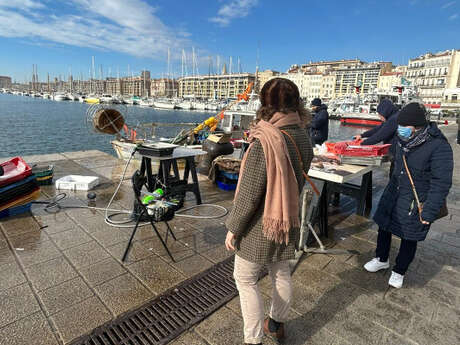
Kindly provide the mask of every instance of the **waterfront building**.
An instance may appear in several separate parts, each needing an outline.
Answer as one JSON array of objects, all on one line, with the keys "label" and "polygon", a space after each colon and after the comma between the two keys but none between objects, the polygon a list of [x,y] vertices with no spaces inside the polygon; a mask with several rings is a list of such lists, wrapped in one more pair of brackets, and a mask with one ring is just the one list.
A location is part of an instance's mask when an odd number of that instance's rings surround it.
[{"label": "waterfront building", "polygon": [[320,94],[319,98],[326,101],[335,98],[335,87],[336,75],[332,73],[328,74],[323,74],[321,79],[321,83]]},{"label": "waterfront building", "polygon": [[382,92],[387,92],[394,91],[393,88],[395,86],[399,86],[403,84],[403,73],[401,72],[392,71],[390,72],[384,72],[379,75],[377,83],[377,89]]},{"label": "waterfront building", "polygon": [[176,97],[179,86],[177,80],[173,79],[163,78],[159,78],[161,79],[152,79],[150,85],[150,95],[154,97]]},{"label": "waterfront building", "polygon": [[[312,99],[321,97],[321,90],[323,74],[319,73],[311,73],[301,72],[299,69],[298,72],[282,74],[278,77],[286,78],[294,82],[297,86],[299,90],[300,97],[306,101],[311,101]],[[277,76],[273,76],[271,79],[275,78]]]},{"label": "waterfront building", "polygon": [[460,64],[460,50],[448,50],[435,53],[427,53],[418,57],[409,60],[406,76],[408,80],[418,87],[419,95],[422,100],[427,104],[432,104],[441,105],[443,101],[449,101],[456,91],[450,91],[446,93],[447,90],[454,90],[460,86],[459,82]]},{"label": "waterfront building", "polygon": [[192,97],[208,99],[213,98],[221,99],[222,98],[236,98],[238,94],[243,93],[251,82],[255,82],[255,78],[254,74],[246,73],[240,73],[236,74],[206,75],[182,77],[178,79],[178,96],[182,98],[187,97]]},{"label": "waterfront building", "polygon": [[358,64],[363,64],[364,62],[358,59],[353,59],[347,60],[341,59],[343,60],[326,61],[322,61],[314,62],[310,61],[309,63],[301,65],[292,65],[287,73],[291,73],[299,71],[303,72],[322,73],[327,73],[340,68],[352,67]]},{"label": "waterfront building", "polygon": [[12,82],[11,77],[7,76],[0,76],[0,88],[10,89],[12,85]]},{"label": "waterfront building", "polygon": [[380,62],[366,63],[359,61],[361,62],[355,64],[336,68],[333,73],[336,75],[336,79],[334,92],[336,97],[339,97],[354,94],[356,86],[361,86],[360,93],[365,94],[372,93],[377,87],[379,75],[391,71],[392,67],[392,62]]},{"label": "waterfront building", "polygon": [[135,76],[119,78],[107,78],[103,81],[104,85],[97,84],[96,90],[99,91],[100,87],[104,87],[104,91],[95,93],[105,93],[113,95],[127,95],[143,97],[147,97],[151,95],[151,86],[150,71],[142,71],[139,76]]},{"label": "waterfront building", "polygon": [[460,87],[456,87],[458,88],[453,88],[445,89],[444,92],[444,97],[441,103],[442,108],[448,110],[454,110],[458,112],[460,109]]},{"label": "waterfront building", "polygon": [[367,63],[358,59],[310,62],[302,65],[293,65],[288,69],[288,74],[303,74],[306,76],[322,76],[317,79],[310,77],[311,80],[305,86],[308,91],[307,99],[318,97],[328,99],[350,95],[355,93],[355,86],[361,85],[361,93],[371,93],[377,88],[378,80],[381,73],[390,72],[392,65],[390,62],[381,62]]},{"label": "waterfront building", "polygon": [[264,84],[269,80],[275,77],[280,75],[280,72],[272,70],[264,70],[266,71],[261,71],[257,73],[257,81],[256,83],[259,89],[260,90],[261,90]]}]

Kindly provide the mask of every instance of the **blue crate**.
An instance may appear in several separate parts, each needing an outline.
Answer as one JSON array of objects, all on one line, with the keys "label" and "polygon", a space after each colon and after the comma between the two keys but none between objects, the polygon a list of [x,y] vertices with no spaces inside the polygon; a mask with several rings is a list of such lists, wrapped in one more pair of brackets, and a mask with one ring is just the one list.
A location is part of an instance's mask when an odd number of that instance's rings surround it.
[{"label": "blue crate", "polygon": [[33,203],[27,203],[27,204],[10,208],[6,209],[7,210],[0,211],[0,219],[17,215],[28,212],[31,210],[31,204]]},{"label": "blue crate", "polygon": [[216,181],[217,183],[218,188],[219,188],[225,191],[232,191],[236,190],[237,184],[228,184],[220,181]]},{"label": "blue crate", "polygon": [[225,177],[231,180],[238,180],[239,176],[239,174],[237,173],[229,173],[224,171],[220,171],[221,174]]}]

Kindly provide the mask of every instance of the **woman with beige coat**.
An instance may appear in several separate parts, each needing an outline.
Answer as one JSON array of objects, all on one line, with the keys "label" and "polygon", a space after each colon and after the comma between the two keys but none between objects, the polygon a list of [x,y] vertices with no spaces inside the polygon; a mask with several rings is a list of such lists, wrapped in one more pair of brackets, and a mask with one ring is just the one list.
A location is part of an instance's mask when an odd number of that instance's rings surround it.
[{"label": "woman with beige coat", "polygon": [[[255,124],[251,128],[249,139],[251,143],[243,159],[233,208],[226,222],[228,231],[225,243],[228,250],[236,250],[234,275],[239,292],[244,325],[244,344],[261,344],[264,333],[279,340],[285,337],[284,324],[287,320],[291,297],[291,274],[288,260],[294,259],[299,239],[299,196],[304,184],[304,173],[308,172],[313,155],[308,132],[305,127],[309,119],[308,113],[303,106],[297,86],[291,81],[281,78],[276,78],[266,82],[261,91],[261,107],[257,113]],[[264,304],[257,285],[259,274],[265,265],[273,282],[272,302],[269,317],[264,320]]]}]

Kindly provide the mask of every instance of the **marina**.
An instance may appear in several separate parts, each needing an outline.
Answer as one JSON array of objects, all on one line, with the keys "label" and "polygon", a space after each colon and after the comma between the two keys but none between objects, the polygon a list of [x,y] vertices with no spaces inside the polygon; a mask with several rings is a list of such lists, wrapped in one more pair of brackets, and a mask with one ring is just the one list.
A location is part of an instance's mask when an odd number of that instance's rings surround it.
[{"label": "marina", "polygon": [[[2,147],[1,151],[4,156],[45,154],[66,151],[91,150],[99,150],[114,155],[116,155],[110,143],[112,137],[95,134],[87,125],[85,118],[89,105],[78,102],[54,102],[50,100],[39,98],[22,97],[8,94],[0,94],[0,125],[3,129],[0,135]],[[191,124],[199,124],[213,114],[199,111],[163,110],[133,106],[126,106],[126,111],[134,125],[145,123],[185,123],[189,125],[181,127],[167,126],[156,128],[157,137],[174,137],[183,128],[190,128]],[[342,140],[349,139],[361,131],[361,129],[340,126],[340,122],[331,120],[330,133],[331,140]],[[139,130],[139,136],[144,136],[143,130]],[[7,138],[14,138],[14,140],[7,140]],[[147,134],[151,133],[146,130]]]}]

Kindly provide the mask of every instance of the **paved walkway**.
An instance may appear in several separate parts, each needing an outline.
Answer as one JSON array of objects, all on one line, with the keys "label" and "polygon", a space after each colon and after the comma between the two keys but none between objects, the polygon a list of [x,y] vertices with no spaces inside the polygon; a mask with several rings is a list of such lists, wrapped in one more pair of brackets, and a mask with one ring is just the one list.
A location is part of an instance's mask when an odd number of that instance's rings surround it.
[{"label": "paved walkway", "polygon": [[[222,246],[225,235],[224,219],[208,220],[175,219],[170,223],[179,239],[168,244],[178,262],[171,261],[150,229],[146,227],[139,231],[127,263],[120,263],[131,230],[108,227],[103,220],[103,212],[80,209],[69,209],[52,216],[34,207],[33,214],[0,221],[0,344],[63,344],[89,332],[94,328],[144,303],[172,286],[220,261],[229,255]],[[291,309],[291,319],[287,325],[288,337],[285,344],[460,344],[460,326],[460,174],[457,173],[449,201],[450,216],[434,224],[428,240],[422,243],[415,260],[407,274],[404,288],[399,290],[388,288],[389,271],[372,274],[363,271],[362,266],[373,255],[377,230],[370,219],[354,215],[354,202],[344,197],[339,208],[330,208],[330,246],[358,250],[360,255],[312,255],[303,257],[294,271],[294,302]],[[97,205],[105,206],[120,178],[124,163],[100,151],[88,151],[25,157],[28,162],[54,162],[56,178],[69,174],[97,174],[102,177],[102,185],[97,188]],[[170,344],[176,345],[242,344],[242,323],[238,297]],[[201,186],[204,202],[231,207],[232,193],[222,192],[203,179]],[[130,209],[132,204],[131,189],[127,180],[123,185],[113,207]],[[386,180],[386,171],[378,171],[374,177],[374,201],[378,200]],[[71,193],[66,203],[86,203],[85,193]],[[266,277],[260,284],[267,301],[270,294],[270,283]],[[42,188],[44,196],[53,196],[56,190],[51,186]],[[460,171],[458,146],[454,145],[456,161],[456,172]],[[446,132],[453,139],[454,127],[447,127]],[[273,344],[272,340],[266,339],[263,344]],[[393,251],[400,244],[395,239]]]}]

